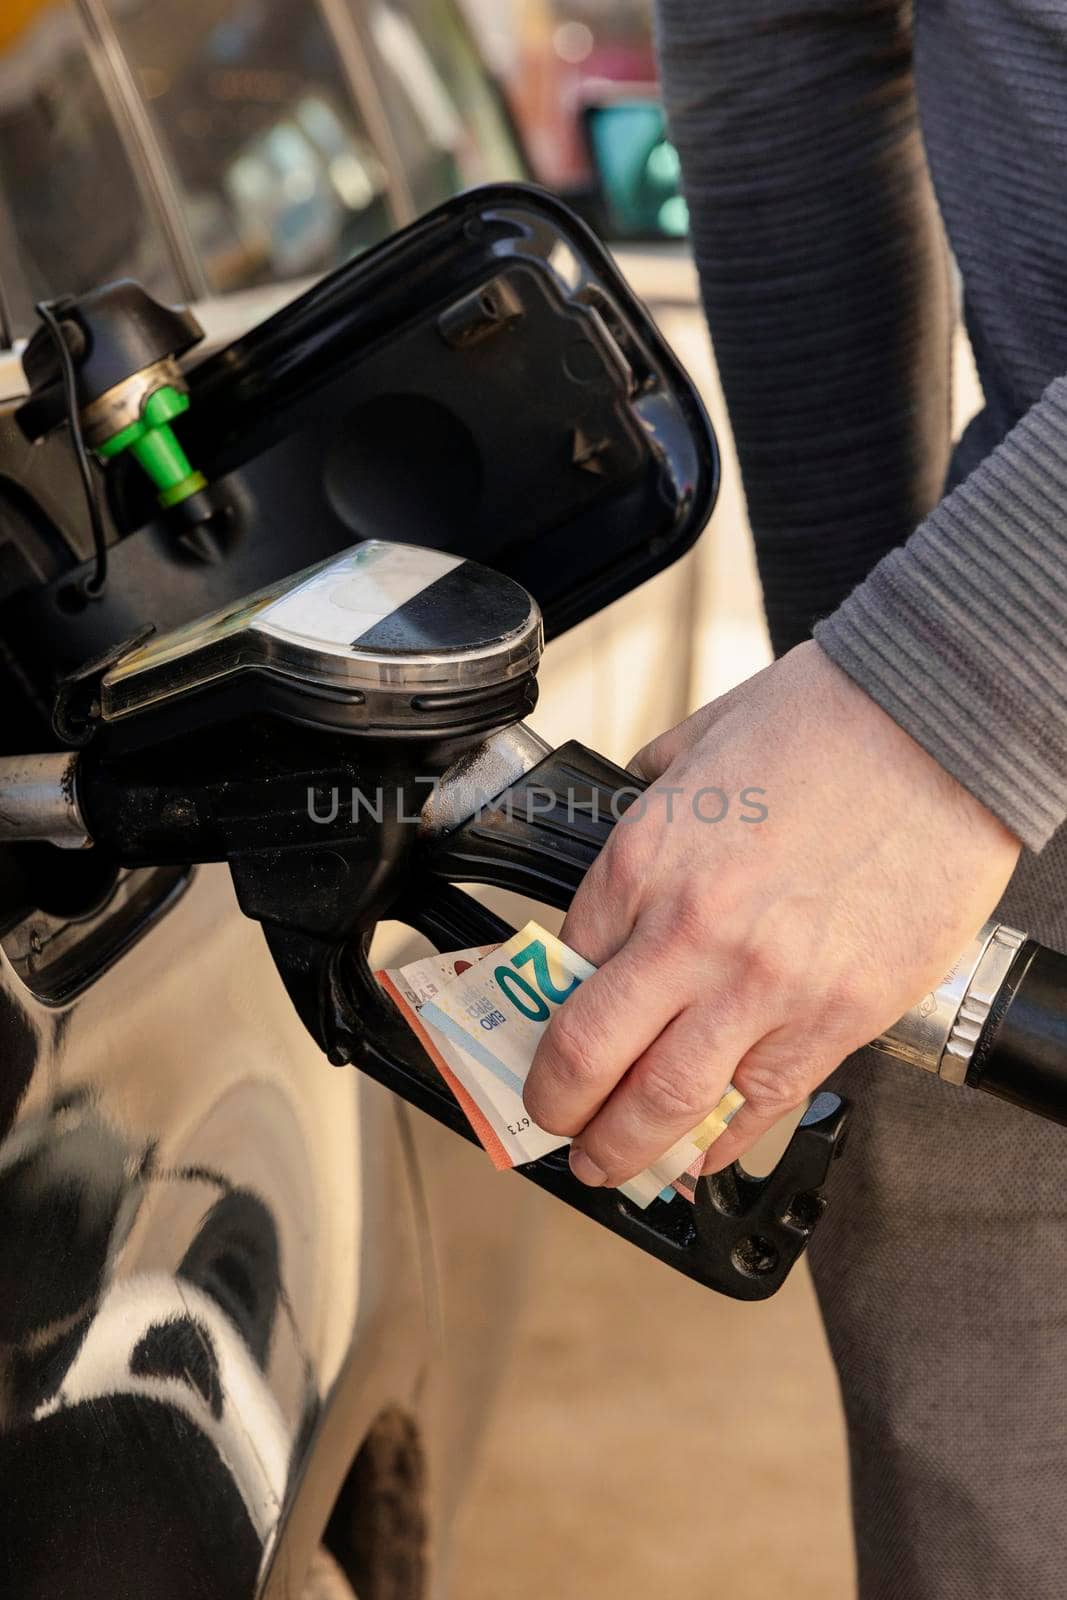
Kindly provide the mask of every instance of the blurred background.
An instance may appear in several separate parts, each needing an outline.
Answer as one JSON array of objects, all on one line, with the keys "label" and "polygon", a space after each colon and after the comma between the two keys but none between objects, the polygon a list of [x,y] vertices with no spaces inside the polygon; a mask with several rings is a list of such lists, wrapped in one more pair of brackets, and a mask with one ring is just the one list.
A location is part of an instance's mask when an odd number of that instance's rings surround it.
[{"label": "blurred background", "polygon": [[[31,331],[35,300],[131,274],[159,296],[195,302],[209,332],[254,322],[322,273],[463,188],[495,179],[533,178],[564,197],[601,233],[701,389],[723,445],[725,474],[716,516],[697,549],[668,572],[551,646],[536,725],[552,743],[575,736],[623,762],[650,736],[769,660],[736,466],[697,293],[676,156],[664,130],[646,0],[328,0],[0,0],[0,335],[10,344]],[[532,1197],[544,1215],[525,1306],[464,1527],[454,1593],[466,1600],[612,1594],[617,1600],[680,1593],[845,1600],[853,1586],[842,1429],[836,1387],[805,1269],[765,1306],[744,1307],[706,1293],[569,1212]],[[974,408],[973,378],[961,361],[959,411]]]}]

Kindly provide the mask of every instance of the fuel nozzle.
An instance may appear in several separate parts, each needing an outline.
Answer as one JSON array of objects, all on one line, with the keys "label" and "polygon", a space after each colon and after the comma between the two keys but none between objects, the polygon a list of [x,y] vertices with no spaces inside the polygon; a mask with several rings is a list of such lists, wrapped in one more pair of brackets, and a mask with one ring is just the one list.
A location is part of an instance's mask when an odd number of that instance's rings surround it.
[{"label": "fuel nozzle", "polygon": [[[84,845],[88,837],[123,866],[227,859],[243,910],[277,932],[267,934],[304,1018],[332,1059],[353,1059],[360,1007],[341,1003],[329,1017],[322,1010],[324,987],[337,1000],[335,955],[383,915],[398,915],[446,949],[492,942],[501,927],[455,885],[486,884],[565,910],[626,810],[643,794],[643,781],[574,741],[553,750],[522,721],[534,704],[542,638],[539,608],[522,586],[473,562],[418,547],[370,542],[121,655],[89,684],[97,726],[88,728],[83,754],[0,759],[0,839]],[[887,1054],[1067,1123],[1067,961],[1000,923],[987,926],[937,987],[874,1044]]]},{"label": "fuel nozzle", "polygon": [[[538,605],[521,586],[498,573],[438,551],[371,541],[162,637],[151,637],[91,670],[85,744],[76,757],[0,763],[0,838],[85,842],[124,866],[227,860],[241,910],[259,922],[292,1004],[332,1065],[353,1064],[466,1139],[476,1138],[457,1100],[377,983],[367,959],[371,932],[381,917],[403,921],[445,950],[498,942],[514,931],[457,885],[467,879],[516,885],[552,905],[566,905],[611,828],[625,774],[576,745],[553,752],[522,721],[534,704],[542,635]],[[523,1167],[522,1175],[697,1281],[735,1297],[758,1300],[774,1292],[800,1255],[824,1207],[821,1188],[842,1142],[846,1110],[838,1096],[819,1095],[772,1173],[758,1179],[735,1167],[697,1185],[692,1205],[656,1200],[646,1212],[577,1181],[557,1151]],[[509,819],[499,796],[519,789],[525,796]],[[489,832],[484,847],[471,832],[481,818]],[[586,792],[599,803],[568,813]]]}]

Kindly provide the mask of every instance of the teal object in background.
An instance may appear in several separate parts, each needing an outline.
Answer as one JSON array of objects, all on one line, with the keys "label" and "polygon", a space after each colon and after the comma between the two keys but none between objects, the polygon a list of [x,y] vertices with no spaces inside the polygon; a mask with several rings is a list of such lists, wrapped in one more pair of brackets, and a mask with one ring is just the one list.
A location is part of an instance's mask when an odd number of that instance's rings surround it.
[{"label": "teal object in background", "polygon": [[589,107],[585,114],[590,146],[613,236],[626,237],[656,237],[677,239],[687,237],[689,227],[688,209],[680,187],[680,162],[676,149],[668,138],[663,107],[655,100],[634,100]]}]

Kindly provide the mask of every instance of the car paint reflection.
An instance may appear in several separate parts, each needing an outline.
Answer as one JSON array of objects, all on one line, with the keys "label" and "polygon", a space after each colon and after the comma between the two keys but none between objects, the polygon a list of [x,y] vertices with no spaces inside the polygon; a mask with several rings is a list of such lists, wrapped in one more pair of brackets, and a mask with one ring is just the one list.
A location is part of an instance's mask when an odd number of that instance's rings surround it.
[{"label": "car paint reflection", "polygon": [[[6,953],[26,946],[25,930],[6,939],[0,991],[5,1048],[0,1159],[0,1590],[7,1597],[56,1593],[55,1584],[77,1583],[79,1595],[252,1596],[266,1580],[292,1508],[308,1479],[326,1515],[349,1463],[344,1451],[312,1452],[318,1426],[338,1383],[366,1391],[351,1415],[370,1415],[399,1394],[409,1405],[426,1355],[426,1322],[418,1250],[397,1247],[387,1216],[365,1238],[364,1193],[401,1199],[407,1183],[391,1101],[352,1073],[330,1073],[298,1023],[273,970],[260,929],[237,914],[226,870],[209,869],[142,937],[109,941],[124,952],[66,1007],[48,1006],[15,975]],[[385,1319],[395,1336],[394,1362],[359,1362],[362,1322]],[[116,896],[100,916],[144,915],[144,897]],[[382,1248],[392,1252],[401,1281],[371,1267]],[[85,919],[85,950],[100,949],[90,918]],[[379,1158],[363,1162],[368,1137]]]}]

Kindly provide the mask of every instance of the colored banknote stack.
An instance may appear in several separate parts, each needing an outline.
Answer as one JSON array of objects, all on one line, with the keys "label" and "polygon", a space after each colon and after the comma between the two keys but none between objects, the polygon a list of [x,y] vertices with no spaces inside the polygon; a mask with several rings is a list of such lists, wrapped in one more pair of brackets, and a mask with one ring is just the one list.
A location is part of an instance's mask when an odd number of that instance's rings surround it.
[{"label": "colored banknote stack", "polygon": [[[398,1007],[459,1102],[484,1148],[500,1170],[535,1160],[570,1141],[537,1127],[523,1106],[523,1086],[541,1036],[555,1011],[596,968],[533,921],[504,944],[435,956],[378,974],[379,981]],[[642,1209],[658,1197],[691,1196],[707,1149],[718,1138],[744,1100],[730,1085],[717,1106],[701,1123],[649,1167],[619,1188],[624,1195]]]}]

